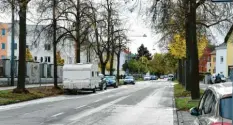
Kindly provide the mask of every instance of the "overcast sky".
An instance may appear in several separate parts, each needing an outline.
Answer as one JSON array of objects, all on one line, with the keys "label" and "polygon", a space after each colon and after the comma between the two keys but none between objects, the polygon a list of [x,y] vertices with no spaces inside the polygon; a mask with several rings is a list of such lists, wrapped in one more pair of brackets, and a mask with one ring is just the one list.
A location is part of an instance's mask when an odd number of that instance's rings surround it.
[{"label": "overcast sky", "polygon": [[[133,3],[129,3],[125,6],[123,6],[119,7],[120,15],[123,20],[125,29],[126,28],[129,28],[129,30],[127,34],[131,42],[128,46],[129,46],[131,52],[135,53],[137,52],[137,48],[142,44],[144,44],[148,49],[151,53],[155,53],[155,52],[159,53],[160,51],[157,44],[160,37],[159,35],[153,34],[152,33],[150,27],[150,18],[146,16],[145,15],[146,10],[151,4],[151,0],[142,0],[142,3],[139,3],[137,7],[132,11],[133,12],[129,11],[132,6]],[[215,40],[214,38],[213,42],[218,44],[223,42],[224,36],[218,33],[213,28],[212,30],[215,37]],[[36,12],[34,8],[36,7],[34,6],[33,6],[28,10],[32,13],[28,13],[28,18],[27,22],[28,24],[32,24],[35,23],[32,16]],[[10,16],[8,16],[12,14],[8,13],[2,14],[1,12],[0,17],[0,22],[10,22],[11,20]],[[145,34],[148,37],[141,37]]]}]

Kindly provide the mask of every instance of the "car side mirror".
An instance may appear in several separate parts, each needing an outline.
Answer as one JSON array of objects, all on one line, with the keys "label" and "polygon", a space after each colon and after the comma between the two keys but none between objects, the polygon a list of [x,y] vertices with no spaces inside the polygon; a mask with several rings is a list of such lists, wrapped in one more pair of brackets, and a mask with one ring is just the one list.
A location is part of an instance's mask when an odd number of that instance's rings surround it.
[{"label": "car side mirror", "polygon": [[199,116],[200,114],[198,108],[194,107],[189,110],[191,115],[194,116]]}]

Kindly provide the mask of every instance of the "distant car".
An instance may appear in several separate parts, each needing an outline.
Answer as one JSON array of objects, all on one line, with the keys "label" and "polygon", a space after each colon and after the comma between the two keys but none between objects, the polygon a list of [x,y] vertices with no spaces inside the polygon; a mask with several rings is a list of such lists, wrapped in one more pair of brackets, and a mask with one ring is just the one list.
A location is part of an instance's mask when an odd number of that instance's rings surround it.
[{"label": "distant car", "polygon": [[164,79],[164,76],[162,75],[161,74],[160,79]]},{"label": "distant car", "polygon": [[105,76],[104,79],[106,82],[108,87],[111,86],[115,88],[117,88],[116,77],[114,76]]},{"label": "distant car", "polygon": [[159,78],[157,76],[153,75],[151,75],[151,80],[157,80]]},{"label": "distant car", "polygon": [[221,74],[220,76],[219,74],[219,78],[216,74],[213,74],[211,77],[211,84],[219,83],[224,82],[226,82],[226,80],[225,76]]},{"label": "distant car", "polygon": [[142,78],[146,81],[146,80],[150,80],[151,78],[151,76],[147,75],[146,75]]},{"label": "distant car", "polygon": [[197,116],[192,125],[232,125],[232,83],[230,82],[226,83],[222,83],[221,85],[218,84],[210,86],[206,89],[201,99],[198,107],[191,108],[190,110],[190,114],[194,116]]},{"label": "distant car", "polygon": [[175,80],[174,79],[174,75],[173,74],[169,74],[168,76],[168,80],[171,81]]},{"label": "distant car", "polygon": [[134,86],[135,82],[134,77],[132,76],[126,76],[124,79],[124,84],[133,84]]}]

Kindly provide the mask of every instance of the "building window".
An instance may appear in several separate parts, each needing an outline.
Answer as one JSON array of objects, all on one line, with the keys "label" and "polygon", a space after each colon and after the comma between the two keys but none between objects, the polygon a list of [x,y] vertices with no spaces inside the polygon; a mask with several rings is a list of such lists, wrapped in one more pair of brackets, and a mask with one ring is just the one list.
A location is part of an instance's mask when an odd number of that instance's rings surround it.
[{"label": "building window", "polygon": [[2,43],[1,45],[1,49],[6,49],[6,47],[5,43]]},{"label": "building window", "polygon": [[48,60],[49,63],[50,61],[50,57],[49,56],[47,60]]},{"label": "building window", "polygon": [[27,46],[26,44],[26,48],[29,48],[28,44]]},{"label": "building window", "polygon": [[220,63],[223,63],[224,60],[222,55],[220,58]]},{"label": "building window", "polygon": [[2,59],[6,59],[6,57],[2,55],[1,58]]},{"label": "building window", "polygon": [[51,46],[52,45],[48,44],[43,45],[45,46],[45,50],[51,50]]},{"label": "building window", "polygon": [[37,42],[36,44],[35,42],[34,47],[37,48],[38,46]]},{"label": "building window", "polygon": [[17,43],[14,43],[14,48],[16,51],[17,47]]},{"label": "building window", "polygon": [[45,56],[45,62],[50,62],[51,61],[49,56]]},{"label": "building window", "polygon": [[3,37],[6,33],[6,30],[4,29],[3,30],[2,28],[1,33]]},{"label": "building window", "polygon": [[35,56],[34,59],[34,61],[37,61],[37,56]]},{"label": "building window", "polygon": [[94,77],[94,72],[92,70],[92,77]]},{"label": "building window", "polygon": [[43,62],[43,57],[41,57],[40,61]]},{"label": "building window", "polygon": [[216,57],[213,57],[213,62],[216,62]]}]

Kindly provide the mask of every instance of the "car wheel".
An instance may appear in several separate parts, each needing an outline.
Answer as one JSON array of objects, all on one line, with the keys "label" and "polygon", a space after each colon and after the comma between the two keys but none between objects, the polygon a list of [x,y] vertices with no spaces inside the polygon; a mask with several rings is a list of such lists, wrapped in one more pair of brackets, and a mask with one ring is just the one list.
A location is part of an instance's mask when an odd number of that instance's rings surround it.
[{"label": "car wheel", "polygon": [[114,87],[115,88],[117,88],[117,84],[115,82]]},{"label": "car wheel", "polygon": [[101,92],[103,89],[104,91],[104,87],[103,83],[100,87]]},{"label": "car wheel", "polygon": [[105,87],[104,90],[107,90],[107,85],[105,83]]},{"label": "car wheel", "polygon": [[96,88],[95,88],[92,90],[94,94],[95,92],[96,94]]},{"label": "car wheel", "polygon": [[125,85],[128,83],[124,82],[124,86]]}]

